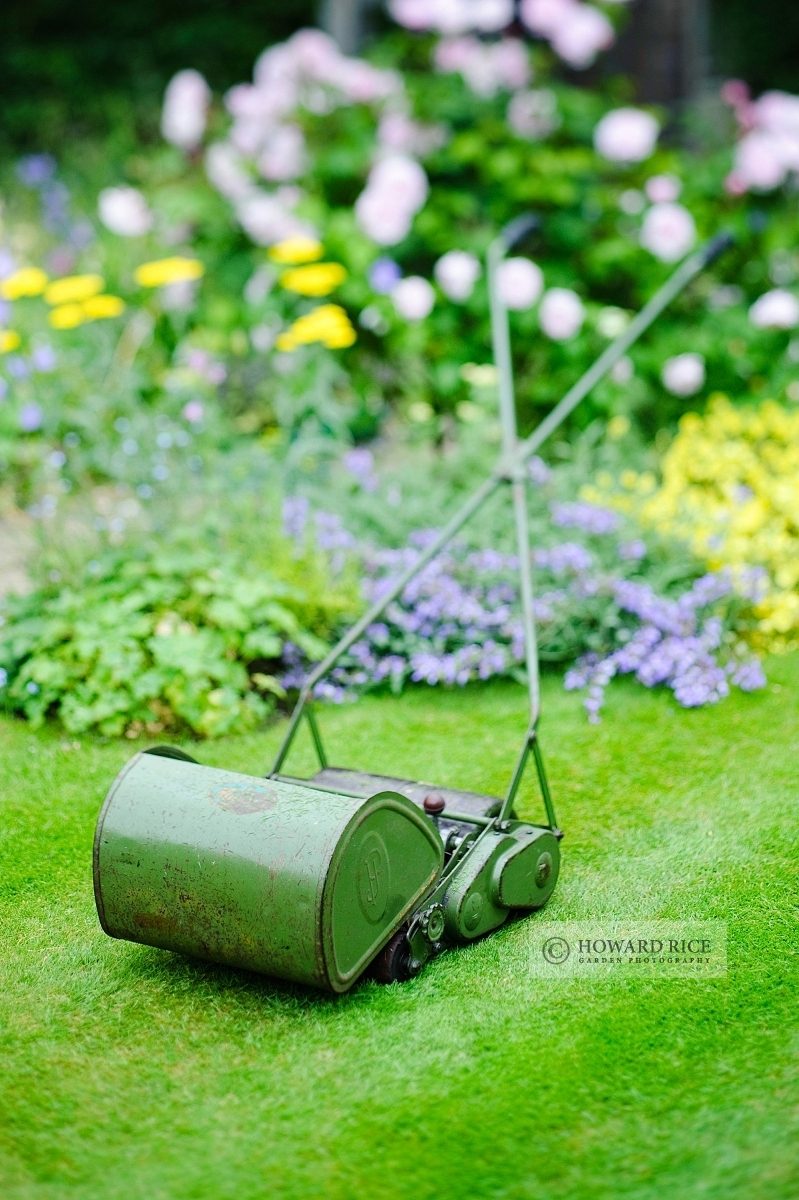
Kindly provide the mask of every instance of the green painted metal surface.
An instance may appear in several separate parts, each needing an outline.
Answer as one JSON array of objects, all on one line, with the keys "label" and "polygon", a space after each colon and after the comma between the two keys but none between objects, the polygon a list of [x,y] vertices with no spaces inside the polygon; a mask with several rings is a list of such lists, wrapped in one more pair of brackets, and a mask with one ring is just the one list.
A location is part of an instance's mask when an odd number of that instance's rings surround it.
[{"label": "green painted metal surface", "polygon": [[102,927],[110,935],[340,992],[347,990],[434,884],[443,863],[442,841],[431,823],[408,798],[386,790],[368,798],[341,796],[282,781],[262,779],[145,753],[134,757],[114,781],[98,820],[94,848],[95,897]]}]

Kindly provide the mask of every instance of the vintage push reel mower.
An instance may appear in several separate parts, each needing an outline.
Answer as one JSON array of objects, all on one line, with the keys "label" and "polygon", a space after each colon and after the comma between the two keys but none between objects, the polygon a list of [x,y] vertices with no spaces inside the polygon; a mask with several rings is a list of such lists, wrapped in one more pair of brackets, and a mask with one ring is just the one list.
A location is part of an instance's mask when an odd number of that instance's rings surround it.
[{"label": "vintage push reel mower", "polygon": [[[687,258],[633,320],[526,440],[518,440],[507,315],[495,282],[502,257],[534,227],[534,219],[525,217],[511,224],[489,247],[488,268],[494,353],[498,374],[503,449],[496,467],[413,564],[341,639],[305,682],[270,774],[264,779],[202,766],[180,750],[163,747],[137,754],[115,779],[100,813],[94,841],[93,868],[96,903],[102,927],[110,935],[344,993],[367,970],[386,983],[412,977],[433,954],[495,931],[512,915],[543,907],[558,880],[560,837],[539,743],[539,681],[526,493],[528,460],[666,307],[732,240],[723,234]],[[500,797],[329,766],[312,705],[314,687],[407,586],[500,488],[511,492],[519,562],[529,698],[527,726],[505,796]],[[320,767],[311,779],[298,779],[282,772],[302,717],[306,717]],[[515,818],[514,804],[530,758],[535,766],[545,817],[543,824]]]}]

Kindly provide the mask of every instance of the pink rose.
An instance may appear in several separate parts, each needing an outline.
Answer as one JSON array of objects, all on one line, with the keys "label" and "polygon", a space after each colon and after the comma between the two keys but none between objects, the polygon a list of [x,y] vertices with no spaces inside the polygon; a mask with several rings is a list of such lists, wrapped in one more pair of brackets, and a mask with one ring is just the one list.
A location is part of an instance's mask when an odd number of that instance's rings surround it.
[{"label": "pink rose", "polygon": [[759,328],[788,329],[796,327],[799,322],[799,302],[793,294],[783,289],[773,289],[759,297],[750,308],[749,317],[753,325]]},{"label": "pink rose", "polygon": [[641,245],[663,262],[673,262],[683,257],[696,241],[696,230],[693,218],[684,207],[676,203],[659,203],[652,206],[647,212],[643,220],[640,237]]},{"label": "pink rose", "polygon": [[133,237],[144,236],[153,226],[153,216],[142,193],[133,187],[118,186],[104,189],[100,193],[98,199],[98,208],[101,221],[111,232],[124,237]]},{"label": "pink rose", "polygon": [[214,187],[225,197],[232,200],[240,200],[254,190],[254,185],[241,156],[234,146],[226,142],[217,142],[209,146],[205,156],[205,168],[208,178]]},{"label": "pink rose", "polygon": [[520,136],[536,140],[548,136],[559,124],[555,94],[547,88],[528,91],[518,92],[511,100],[508,108],[507,119],[512,129]]},{"label": "pink rose", "polygon": [[782,91],[773,90],[764,93],[754,102],[753,109],[756,122],[761,127],[767,130],[789,132],[795,134],[799,133],[799,97]]},{"label": "pink rose", "polygon": [[514,310],[523,310],[532,307],[540,297],[544,285],[543,274],[540,268],[529,259],[522,257],[512,257],[504,260],[499,266],[497,273],[497,283],[498,295],[507,309]]},{"label": "pink rose", "polygon": [[357,223],[366,236],[379,245],[392,246],[403,240],[409,233],[413,215],[407,206],[401,202],[388,190],[368,186],[357,199],[355,206],[355,215]]},{"label": "pink rose", "polygon": [[748,187],[761,191],[770,191],[784,182],[786,171],[779,150],[778,144],[771,134],[755,130],[745,135],[735,148],[733,173]]},{"label": "pink rose", "polygon": [[452,250],[441,257],[435,265],[434,270],[436,281],[449,299],[461,303],[469,299],[480,274],[480,265],[475,256],[464,251]]},{"label": "pink rose", "polygon": [[663,174],[651,177],[645,184],[646,195],[653,203],[669,203],[677,200],[682,189],[682,183],[676,176]]},{"label": "pink rose", "polygon": [[426,174],[420,164],[413,159],[403,155],[393,154],[382,159],[371,170],[367,187],[389,192],[410,211],[415,214],[424,204],[427,198],[429,186]]},{"label": "pink rose", "polygon": [[541,302],[539,313],[540,325],[545,334],[552,339],[558,341],[568,340],[577,334],[582,327],[585,315],[582,301],[574,291],[564,288],[552,288],[546,292]]},{"label": "pink rose", "polygon": [[562,26],[569,20],[577,6],[576,0],[521,0],[520,11],[521,18],[525,25],[536,35],[549,38]]},{"label": "pink rose", "polygon": [[597,9],[584,4],[578,4],[571,10],[568,20],[563,21],[555,30],[551,37],[551,44],[556,53],[570,66],[576,69],[583,69],[593,64],[599,52],[612,45],[615,37],[613,26],[607,17]]},{"label": "pink rose", "polygon": [[639,162],[649,157],[656,147],[659,130],[658,122],[651,114],[635,108],[626,107],[614,110],[606,114],[598,123],[594,132],[594,146],[599,154],[610,161],[625,163]]},{"label": "pink rose", "polygon": [[396,310],[399,315],[409,321],[419,321],[425,319],[432,310],[435,300],[435,293],[431,284],[425,279],[419,276],[408,276],[397,283],[391,295]]},{"label": "pink rose", "polygon": [[192,424],[196,424],[201,422],[204,416],[204,407],[201,401],[197,400],[190,400],[183,406],[182,414],[185,420]]},{"label": "pink rose", "polygon": [[194,150],[202,140],[206,125],[207,113],[211,97],[210,89],[203,76],[195,70],[187,69],[178,72],[171,80],[166,89],[161,118],[161,130],[165,140],[186,151]]},{"label": "pink rose", "polygon": [[705,380],[705,365],[703,357],[699,353],[686,352],[670,358],[664,363],[661,373],[661,380],[668,391],[677,396],[684,397],[694,395],[703,387]]},{"label": "pink rose", "polygon": [[297,125],[281,125],[270,132],[258,161],[259,170],[265,179],[278,182],[296,179],[304,170],[306,165],[305,142],[302,132]]}]

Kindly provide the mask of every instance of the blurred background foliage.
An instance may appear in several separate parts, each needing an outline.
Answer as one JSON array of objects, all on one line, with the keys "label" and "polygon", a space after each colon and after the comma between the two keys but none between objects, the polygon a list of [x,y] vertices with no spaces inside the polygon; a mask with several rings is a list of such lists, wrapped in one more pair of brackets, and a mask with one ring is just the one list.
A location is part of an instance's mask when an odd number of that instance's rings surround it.
[{"label": "blurred background foliage", "polygon": [[[322,21],[335,26],[335,1],[284,0],[278,5],[261,0],[240,0],[227,5],[215,0],[91,0],[76,7],[59,0],[7,0],[3,7],[3,36],[0,40],[0,92],[3,102],[0,143],[22,152],[56,144],[65,137],[109,139],[124,151],[129,139],[153,136],[157,123],[158,100],[171,75],[189,64],[202,72],[217,92],[247,76],[255,50],[288,37],[295,29]],[[639,100],[684,102],[717,78],[745,78],[756,92],[769,88],[799,90],[799,9],[781,0],[638,0],[620,46],[599,69],[604,73],[623,70],[632,76]],[[386,24],[374,7],[354,0],[339,0],[338,8],[365,10],[355,23],[348,13],[344,25],[372,31]]]},{"label": "blurred background foliage", "polygon": [[[693,285],[604,381],[531,468],[540,632],[545,659],[568,666],[568,685],[584,687],[592,719],[614,674],[669,687],[684,706],[717,702],[733,687],[763,685],[755,652],[790,649],[799,640],[799,263],[795,211],[799,162],[799,98],[788,92],[794,17],[761,5],[750,37],[748,5],[674,1],[491,0],[492,25],[441,35],[439,16],[466,4],[391,0],[390,5],[213,3],[83,6],[13,2],[0,52],[4,105],[0,148],[0,558],[22,529],[24,596],[0,609],[0,705],[36,721],[56,715],[73,730],[222,733],[260,719],[289,696],[353,613],[415,555],[447,510],[491,468],[500,441],[483,256],[498,228],[527,209],[541,217],[541,232],[514,256],[501,286],[511,313],[520,421],[527,432],[615,337],[684,255],[723,226],[737,234],[736,248]],[[520,672],[523,655],[507,513],[493,510],[371,629],[321,693],[337,700],[374,686],[457,684]],[[340,33],[347,49],[311,28],[315,16]],[[540,25],[545,12],[560,11],[561,34]]]}]

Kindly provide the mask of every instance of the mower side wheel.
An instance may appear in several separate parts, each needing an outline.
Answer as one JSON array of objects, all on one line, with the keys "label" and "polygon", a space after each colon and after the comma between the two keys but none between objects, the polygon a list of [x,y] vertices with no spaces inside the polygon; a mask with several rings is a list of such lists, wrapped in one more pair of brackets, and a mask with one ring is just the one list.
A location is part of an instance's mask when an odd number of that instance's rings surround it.
[{"label": "mower side wheel", "polygon": [[404,982],[410,979],[414,973],[411,969],[411,952],[407,940],[407,927],[403,926],[390,940],[372,963],[370,973],[377,982],[386,984],[398,982]]}]

